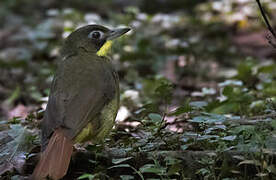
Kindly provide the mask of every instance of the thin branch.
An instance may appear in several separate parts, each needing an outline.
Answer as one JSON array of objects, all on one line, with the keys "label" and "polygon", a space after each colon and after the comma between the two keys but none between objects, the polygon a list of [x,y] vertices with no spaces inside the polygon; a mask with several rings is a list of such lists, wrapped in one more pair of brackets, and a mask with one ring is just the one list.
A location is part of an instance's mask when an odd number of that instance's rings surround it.
[{"label": "thin branch", "polygon": [[270,24],[266,15],[263,8],[262,7],[262,6],[259,0],[256,0],[256,1],[258,5],[262,15],[267,26],[269,30],[272,34],[275,39],[276,39],[276,35],[273,29]]}]

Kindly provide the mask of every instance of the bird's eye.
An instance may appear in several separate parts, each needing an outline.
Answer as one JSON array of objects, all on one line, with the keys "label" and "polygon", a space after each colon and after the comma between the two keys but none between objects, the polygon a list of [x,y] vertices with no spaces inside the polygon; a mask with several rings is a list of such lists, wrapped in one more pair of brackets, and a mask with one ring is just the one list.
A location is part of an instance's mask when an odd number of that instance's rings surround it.
[{"label": "bird's eye", "polygon": [[89,38],[98,39],[100,39],[103,33],[100,31],[93,31],[89,34]]}]

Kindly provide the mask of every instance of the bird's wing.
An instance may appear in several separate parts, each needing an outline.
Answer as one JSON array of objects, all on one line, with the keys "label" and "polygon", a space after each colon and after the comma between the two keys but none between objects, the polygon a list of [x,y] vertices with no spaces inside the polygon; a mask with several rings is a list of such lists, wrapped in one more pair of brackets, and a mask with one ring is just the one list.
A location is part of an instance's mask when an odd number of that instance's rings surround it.
[{"label": "bird's wing", "polygon": [[76,56],[72,56],[61,62],[59,66],[55,77],[52,84],[50,95],[42,126],[42,140],[44,148],[47,143],[47,141],[55,129],[61,127],[66,129],[67,134],[70,138],[74,138],[91,120],[101,113],[102,108],[114,98],[118,88],[114,74],[115,73],[109,61],[103,58],[95,57],[86,57],[79,55]]}]

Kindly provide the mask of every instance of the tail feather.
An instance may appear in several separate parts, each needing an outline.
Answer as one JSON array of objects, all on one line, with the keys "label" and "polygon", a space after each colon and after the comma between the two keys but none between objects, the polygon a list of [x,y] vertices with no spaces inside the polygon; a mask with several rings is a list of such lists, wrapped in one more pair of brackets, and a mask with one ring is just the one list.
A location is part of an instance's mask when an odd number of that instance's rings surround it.
[{"label": "tail feather", "polygon": [[31,177],[32,180],[41,180],[45,179],[49,177],[54,180],[57,180],[62,178],[67,172],[69,165],[73,149],[73,144],[70,139],[66,137],[61,129],[57,129],[52,136],[44,152],[42,152],[40,160],[35,169]]}]

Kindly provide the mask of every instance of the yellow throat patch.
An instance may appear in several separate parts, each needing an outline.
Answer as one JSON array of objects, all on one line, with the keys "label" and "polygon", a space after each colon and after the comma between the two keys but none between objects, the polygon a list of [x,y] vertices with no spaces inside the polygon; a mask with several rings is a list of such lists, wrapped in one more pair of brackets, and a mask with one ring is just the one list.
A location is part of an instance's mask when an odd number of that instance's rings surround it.
[{"label": "yellow throat patch", "polygon": [[112,45],[112,41],[108,40],[110,41],[106,41],[104,45],[98,50],[96,54],[99,56],[106,56],[110,50]]}]

